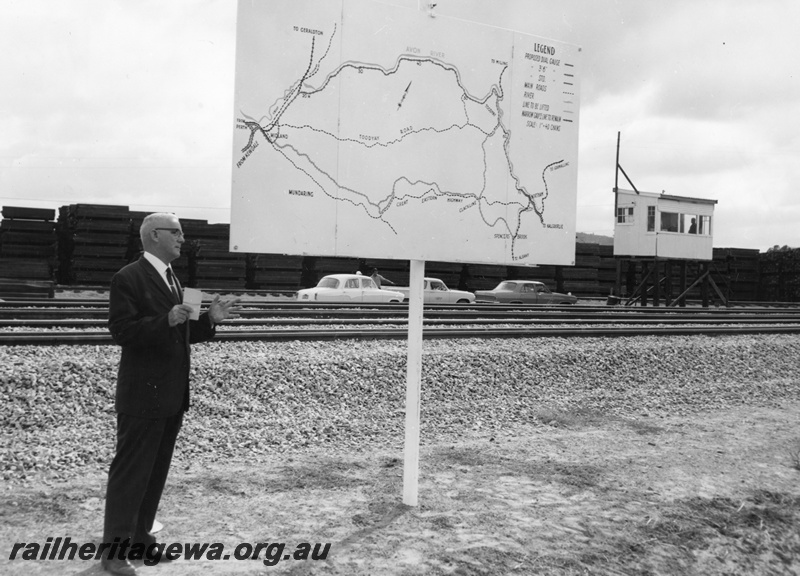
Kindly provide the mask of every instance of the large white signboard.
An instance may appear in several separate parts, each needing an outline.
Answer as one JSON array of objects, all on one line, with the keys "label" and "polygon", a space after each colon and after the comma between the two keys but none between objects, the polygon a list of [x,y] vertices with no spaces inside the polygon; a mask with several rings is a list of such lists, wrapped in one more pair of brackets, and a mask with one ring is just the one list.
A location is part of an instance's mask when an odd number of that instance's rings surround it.
[{"label": "large white signboard", "polygon": [[429,260],[519,265],[574,263],[577,171],[580,49],[564,43],[364,0],[240,0],[238,9],[231,235],[231,250],[243,252]]}]

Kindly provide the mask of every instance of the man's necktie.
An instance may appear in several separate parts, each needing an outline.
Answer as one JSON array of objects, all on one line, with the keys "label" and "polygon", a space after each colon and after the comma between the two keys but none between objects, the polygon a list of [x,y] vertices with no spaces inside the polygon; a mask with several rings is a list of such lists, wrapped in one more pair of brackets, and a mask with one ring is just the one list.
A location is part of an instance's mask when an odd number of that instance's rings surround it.
[{"label": "man's necktie", "polygon": [[182,303],[182,298],[180,292],[176,284],[174,276],[172,272],[171,267],[167,267],[166,274],[167,278],[170,288],[177,303]]}]

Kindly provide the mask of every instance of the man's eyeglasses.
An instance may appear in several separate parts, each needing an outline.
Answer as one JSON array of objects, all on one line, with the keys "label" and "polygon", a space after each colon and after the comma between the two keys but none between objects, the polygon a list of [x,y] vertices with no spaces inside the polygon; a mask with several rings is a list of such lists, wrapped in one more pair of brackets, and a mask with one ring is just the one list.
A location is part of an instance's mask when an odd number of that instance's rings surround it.
[{"label": "man's eyeglasses", "polygon": [[183,232],[181,229],[175,228],[154,228],[154,230],[161,230],[170,232],[174,237],[183,237]]}]

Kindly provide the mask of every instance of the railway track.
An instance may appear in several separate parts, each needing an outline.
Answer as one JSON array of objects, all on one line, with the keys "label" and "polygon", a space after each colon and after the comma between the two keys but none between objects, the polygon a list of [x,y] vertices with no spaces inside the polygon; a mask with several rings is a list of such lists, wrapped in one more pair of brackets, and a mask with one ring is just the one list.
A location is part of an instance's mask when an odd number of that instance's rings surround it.
[{"label": "railway track", "polygon": [[[692,308],[577,306],[539,307],[477,304],[469,306],[425,306],[423,331],[425,338],[491,338],[674,335],[757,334],[800,333],[800,308],[756,307],[715,309]],[[218,331],[217,340],[268,340],[401,339],[407,337],[407,305],[346,305],[255,302],[243,302],[239,318],[226,322]],[[106,327],[107,302],[102,300],[64,301],[47,300],[40,302],[0,302],[0,345],[38,344],[45,345],[78,344],[113,344]]]}]

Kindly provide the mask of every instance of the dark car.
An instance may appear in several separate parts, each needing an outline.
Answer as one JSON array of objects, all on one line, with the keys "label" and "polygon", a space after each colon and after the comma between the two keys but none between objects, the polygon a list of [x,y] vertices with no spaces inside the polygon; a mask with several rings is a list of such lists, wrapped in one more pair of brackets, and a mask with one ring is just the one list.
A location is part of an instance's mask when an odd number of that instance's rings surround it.
[{"label": "dark car", "polygon": [[502,282],[492,290],[476,290],[475,294],[477,302],[486,302],[516,304],[531,304],[550,305],[575,304],[578,300],[576,296],[551,291],[544,283],[538,281],[524,280],[508,280]]}]

